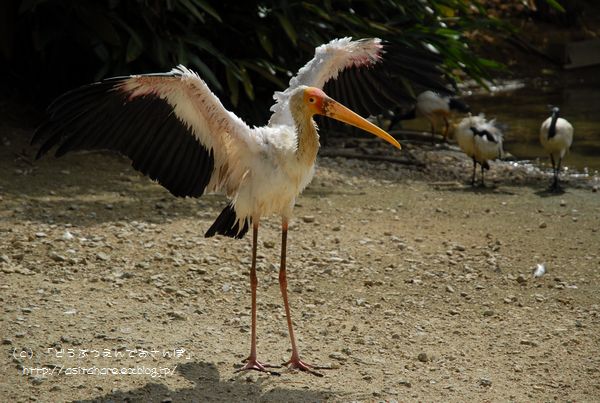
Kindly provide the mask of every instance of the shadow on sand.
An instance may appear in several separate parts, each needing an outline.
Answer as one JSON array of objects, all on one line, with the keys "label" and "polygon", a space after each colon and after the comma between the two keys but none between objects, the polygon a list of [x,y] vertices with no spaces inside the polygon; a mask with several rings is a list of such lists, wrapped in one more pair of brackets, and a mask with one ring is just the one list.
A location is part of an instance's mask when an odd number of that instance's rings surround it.
[{"label": "shadow on sand", "polygon": [[218,402],[283,402],[287,401],[300,402],[316,402],[326,400],[330,395],[325,392],[306,390],[286,389],[282,387],[277,387],[264,392],[263,383],[271,378],[260,377],[254,382],[247,382],[247,373],[242,373],[230,380],[222,380],[217,368],[211,363],[201,362],[194,362],[179,366],[177,370],[184,378],[194,383],[194,387],[172,390],[160,383],[148,383],[144,387],[125,392],[119,391],[89,400],[80,400],[74,401],[83,403],[102,402]]}]

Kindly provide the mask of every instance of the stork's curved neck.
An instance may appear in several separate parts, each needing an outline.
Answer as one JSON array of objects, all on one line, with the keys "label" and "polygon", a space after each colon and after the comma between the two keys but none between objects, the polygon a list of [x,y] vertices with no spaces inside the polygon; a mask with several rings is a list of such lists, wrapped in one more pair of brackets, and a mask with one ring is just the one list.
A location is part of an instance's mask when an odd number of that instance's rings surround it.
[{"label": "stork's curved neck", "polygon": [[298,161],[307,165],[311,165],[315,162],[320,145],[317,127],[312,117],[308,115],[301,115],[300,117],[294,116],[297,133],[297,150],[296,152]]}]

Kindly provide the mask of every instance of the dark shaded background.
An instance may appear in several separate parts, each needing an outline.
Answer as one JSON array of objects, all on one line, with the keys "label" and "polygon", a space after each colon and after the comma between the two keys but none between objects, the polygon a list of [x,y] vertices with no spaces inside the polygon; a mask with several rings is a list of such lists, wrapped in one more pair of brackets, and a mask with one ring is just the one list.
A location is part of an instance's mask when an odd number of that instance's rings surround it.
[{"label": "dark shaded background", "polygon": [[501,14],[506,7],[521,18],[534,18],[564,25],[581,24],[580,16],[594,1],[562,0],[567,13],[557,11],[553,0],[537,0],[535,12],[517,0],[509,2],[456,0],[354,1],[350,0],[330,1],[267,0],[260,2],[244,2],[205,0],[9,0],[0,2],[0,72],[2,76],[2,98],[18,97],[40,109],[57,95],[76,86],[111,76],[166,71],[180,63],[197,71],[228,107],[252,124],[262,124],[267,120],[273,92],[285,88],[291,74],[313,56],[315,46],[340,36],[377,37],[421,50],[430,45],[439,52],[449,80],[469,77],[479,81],[492,75],[502,64],[493,61],[494,53],[483,58],[474,53],[471,32],[488,32],[500,36],[509,35],[514,29]]}]

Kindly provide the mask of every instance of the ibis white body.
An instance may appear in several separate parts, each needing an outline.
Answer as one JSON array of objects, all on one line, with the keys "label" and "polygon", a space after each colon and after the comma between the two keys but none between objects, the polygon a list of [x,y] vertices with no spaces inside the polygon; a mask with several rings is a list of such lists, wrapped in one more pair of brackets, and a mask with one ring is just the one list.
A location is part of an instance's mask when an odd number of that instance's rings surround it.
[{"label": "ibis white body", "polygon": [[473,125],[480,125],[485,123],[485,119],[482,114],[478,116],[472,116],[464,118],[460,121],[455,130],[454,135],[456,141],[462,151],[470,158],[474,158],[475,154],[474,132],[470,130]]},{"label": "ibis white body", "polygon": [[503,133],[495,124],[495,120],[486,120],[484,114],[463,118],[457,127],[454,134],[457,142],[462,151],[468,156],[473,159],[474,167],[472,182],[474,184],[475,176],[475,168],[478,162],[482,168],[482,185],[483,183],[483,169],[489,169],[489,165],[488,161],[497,159],[502,157],[503,151]]},{"label": "ibis white body", "polygon": [[493,127],[487,129],[488,133],[492,133],[492,137],[475,135],[474,138],[474,150],[475,158],[478,162],[483,163],[487,161],[498,159],[502,157],[503,150],[502,146],[503,138],[502,134],[499,129],[491,125],[488,125]]},{"label": "ibis white body", "polygon": [[417,110],[424,116],[429,118],[438,115],[445,115],[447,116],[450,112],[449,101],[449,97],[443,97],[436,93],[432,91],[424,91],[417,96]]},{"label": "ibis white body", "polygon": [[540,130],[540,142],[545,151],[556,160],[562,159],[567,153],[572,145],[574,129],[570,122],[563,118],[558,117],[556,123],[555,134],[551,137],[549,137],[550,128],[552,120],[552,117],[548,117],[542,124]]},{"label": "ibis white body", "polygon": [[462,119],[455,131],[455,138],[459,146],[464,153],[475,160],[479,163],[483,164],[487,161],[496,159],[502,157],[503,149],[503,133],[495,124],[495,120],[486,120],[484,114],[476,116],[470,116]]},{"label": "ibis white body", "polygon": [[566,119],[559,117],[560,111],[559,107],[552,107],[552,115],[543,122],[540,129],[540,142],[545,150],[549,155],[551,160],[553,171],[553,181],[549,189],[556,191],[560,189],[559,182],[559,174],[562,160],[570,148],[573,140],[573,135],[574,131],[573,127]]},{"label": "ibis white body", "polygon": [[450,126],[449,121],[451,110],[457,110],[463,112],[469,112],[469,106],[450,96],[443,96],[431,90],[427,90],[419,94],[416,99],[416,113],[423,116],[430,122],[432,135],[435,134],[435,126],[437,121],[442,120],[444,123],[444,130],[442,134],[446,140]]}]

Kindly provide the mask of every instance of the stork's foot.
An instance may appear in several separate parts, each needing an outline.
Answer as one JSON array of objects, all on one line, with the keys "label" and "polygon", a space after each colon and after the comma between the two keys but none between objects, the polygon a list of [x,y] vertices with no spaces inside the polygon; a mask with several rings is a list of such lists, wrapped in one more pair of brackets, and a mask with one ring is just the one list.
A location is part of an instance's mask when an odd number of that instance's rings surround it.
[{"label": "stork's foot", "polygon": [[324,375],[314,370],[315,369],[325,369],[325,367],[320,367],[309,364],[304,362],[298,358],[292,358],[282,365],[287,366],[292,370],[297,370],[310,373],[311,374],[320,377]]},{"label": "stork's foot", "polygon": [[268,368],[279,368],[280,366],[270,364],[262,363],[256,359],[252,359],[248,358],[249,359],[243,360],[247,363],[242,367],[234,372],[238,372],[250,370],[254,370],[267,373],[271,375],[279,376],[281,374],[278,372],[269,370]]}]

